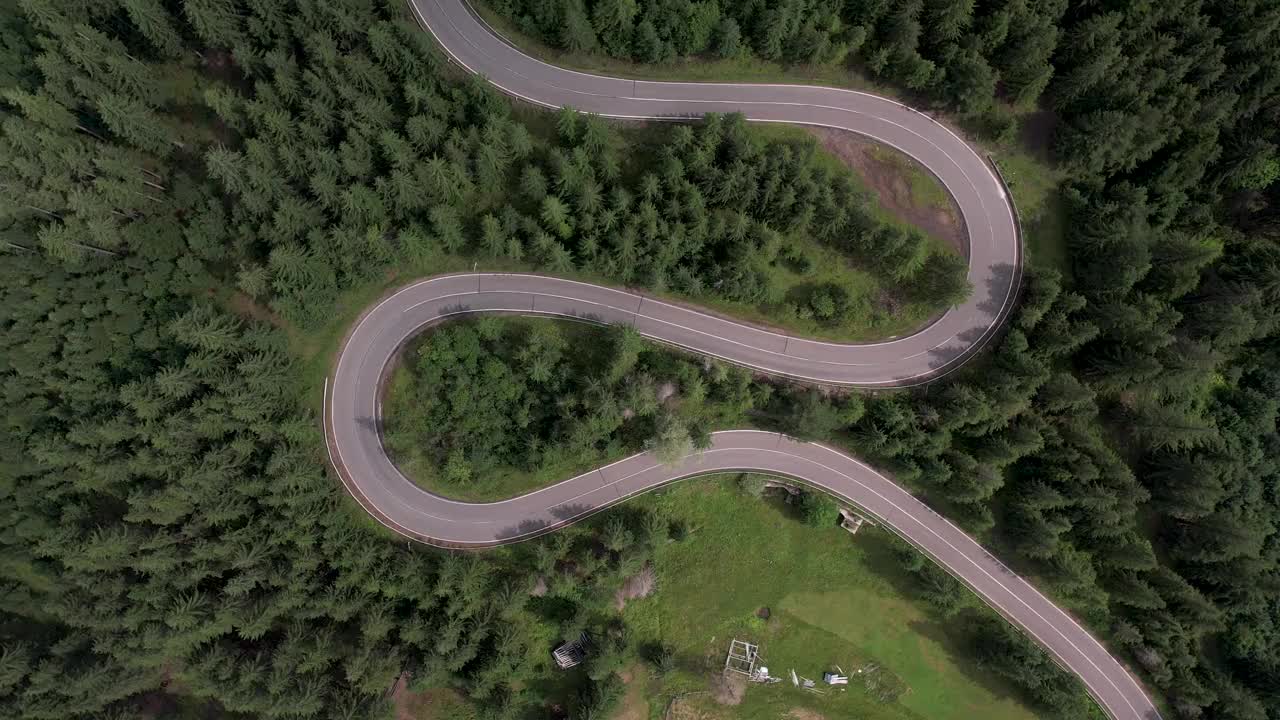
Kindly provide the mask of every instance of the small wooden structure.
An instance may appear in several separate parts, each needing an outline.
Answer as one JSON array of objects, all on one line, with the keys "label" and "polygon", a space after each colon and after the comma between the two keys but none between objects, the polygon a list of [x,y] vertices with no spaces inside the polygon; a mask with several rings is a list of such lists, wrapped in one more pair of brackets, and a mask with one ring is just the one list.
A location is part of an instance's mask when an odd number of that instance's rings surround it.
[{"label": "small wooden structure", "polygon": [[865,524],[874,526],[874,523],[862,516],[857,514],[850,510],[842,507],[839,512],[841,517],[840,526],[847,530],[851,534],[856,534],[861,527]]},{"label": "small wooden structure", "polygon": [[586,658],[590,645],[590,641],[586,633],[582,633],[578,640],[566,642],[555,649],[552,654],[558,668],[567,669],[577,666]]},{"label": "small wooden structure", "polygon": [[724,671],[742,674],[750,678],[755,678],[756,663],[758,659],[758,646],[733,638],[725,662]]}]

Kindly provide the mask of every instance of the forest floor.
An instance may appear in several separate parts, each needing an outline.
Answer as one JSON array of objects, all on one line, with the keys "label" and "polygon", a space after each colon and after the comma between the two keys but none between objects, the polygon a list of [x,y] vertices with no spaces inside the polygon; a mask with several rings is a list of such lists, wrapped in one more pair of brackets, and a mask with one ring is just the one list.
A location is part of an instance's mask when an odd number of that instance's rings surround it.
[{"label": "forest floor", "polygon": [[393,720],[473,720],[477,717],[473,706],[462,696],[450,689],[434,688],[419,692],[410,691],[406,686],[398,685],[392,696],[394,711]]}]

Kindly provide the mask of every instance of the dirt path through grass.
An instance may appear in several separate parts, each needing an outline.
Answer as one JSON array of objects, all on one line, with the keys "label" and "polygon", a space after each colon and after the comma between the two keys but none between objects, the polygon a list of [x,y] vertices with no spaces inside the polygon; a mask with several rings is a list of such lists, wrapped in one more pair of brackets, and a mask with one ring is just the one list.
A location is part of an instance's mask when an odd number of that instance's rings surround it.
[{"label": "dirt path through grass", "polygon": [[874,194],[879,204],[892,218],[920,229],[946,244],[949,248],[967,256],[967,233],[958,207],[939,181],[911,159],[876,142],[850,132],[826,128],[808,128],[809,132],[817,139],[821,147],[837,157],[854,171]]}]

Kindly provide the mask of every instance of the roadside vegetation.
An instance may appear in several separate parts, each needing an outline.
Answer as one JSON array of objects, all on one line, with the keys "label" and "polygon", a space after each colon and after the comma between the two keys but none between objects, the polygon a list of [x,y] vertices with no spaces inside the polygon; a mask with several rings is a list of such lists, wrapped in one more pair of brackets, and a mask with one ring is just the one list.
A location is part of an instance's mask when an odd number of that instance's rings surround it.
[{"label": "roadside vegetation", "polygon": [[773,388],[752,382],[747,371],[658,348],[627,327],[602,328],[565,321],[489,318],[452,322],[426,334],[409,347],[384,399],[385,442],[401,469],[427,489],[461,500],[497,500],[554,483],[626,455],[648,449],[665,458],[677,458],[709,445],[711,430],[745,425],[747,410],[765,403]]},{"label": "roadside vegetation", "polygon": [[[540,55],[554,55],[555,61],[611,74],[654,76],[658,71],[676,79],[761,82],[796,81],[907,95],[952,114],[994,141],[1003,142],[1016,138],[1019,116],[1033,109],[1054,76],[1053,56],[1065,7],[1059,3],[1042,6],[1019,4],[989,9],[953,4],[891,6],[872,2],[835,3],[790,1],[773,4],[599,0],[479,0],[474,6],[501,34]],[[998,14],[1002,24],[994,25],[990,19]]]},{"label": "roadside vegetation", "polygon": [[[841,8],[824,3],[802,8],[785,3],[769,11],[753,4],[618,2],[540,2],[536,0],[470,0],[469,4],[486,23],[525,52],[555,65],[614,76],[689,81],[817,84],[866,91],[901,100],[963,130],[1001,166],[1026,224],[1030,261],[1069,276],[1065,230],[1065,209],[1057,191],[1066,174],[1051,160],[1044,126],[1053,120],[1052,113],[1038,112],[1035,98],[1043,89],[1036,80],[1019,94],[999,95],[981,79],[962,104],[936,93],[932,82],[956,81],[934,54],[971,66],[974,58],[970,49],[962,55],[926,42],[919,32],[922,26],[973,28],[964,11],[926,10],[909,2],[895,13],[887,6],[850,6],[849,20],[839,19]],[[1057,31],[1029,7],[1017,6],[1005,16],[994,10],[990,33],[981,36],[981,46],[1026,43],[1000,52],[994,72],[1002,81],[1010,63],[1027,64],[1016,74],[1027,80],[1041,72],[1053,45],[1042,45]],[[898,74],[914,72],[926,74],[905,82]],[[993,70],[973,65],[980,78]],[[1046,11],[1051,16],[1062,11],[1055,5]],[[816,49],[817,55],[806,55],[805,45]],[[940,16],[929,23],[921,14]],[[899,37],[904,49],[891,48]],[[748,36],[753,29],[760,41]],[[648,22],[656,36],[643,26]]]},{"label": "roadside vegetation", "polygon": [[[508,106],[483,87],[473,87],[476,123],[463,132],[449,129],[428,113],[397,117],[396,128],[340,141],[336,152],[321,147],[306,166],[292,171],[307,190],[306,199],[293,196],[289,184],[261,185],[273,170],[276,162],[247,152],[215,148],[210,154],[210,172],[253,214],[283,233],[264,264],[246,264],[239,274],[244,292],[257,298],[268,290],[260,278],[273,277],[273,308],[301,326],[320,322],[341,286],[361,279],[362,268],[330,268],[299,245],[308,213],[328,214],[353,224],[382,264],[397,255],[468,254],[487,263],[519,262],[546,272],[580,273],[718,305],[803,331],[854,338],[880,337],[886,328],[898,332],[963,299],[969,294],[963,257],[930,243],[920,231],[881,223],[849,171],[814,162],[814,144],[757,141],[739,116],[710,116],[700,125],[663,126],[644,144],[628,146],[610,123],[566,109],[559,113],[551,130],[535,135],[512,118]],[[245,122],[250,105],[228,88],[221,90],[214,108],[230,126]],[[298,212],[284,217],[262,198],[273,196]],[[411,107],[426,100],[405,97]]]},{"label": "roadside vegetation", "polygon": [[[613,595],[681,531],[646,504],[631,504],[537,543],[475,556],[446,555],[393,539],[356,511],[328,472],[315,410],[326,362],[354,314],[403,274],[474,266],[534,267],[732,304],[824,332],[877,335],[889,326],[856,319],[886,293],[902,303],[943,306],[967,289],[955,283],[956,258],[879,217],[849,175],[789,142],[759,142],[737,117],[666,128],[656,151],[641,153],[622,141],[609,123],[568,112],[533,121],[482,82],[448,69],[399,4],[358,0],[0,3],[0,716],[21,720],[138,718],[158,692],[256,717],[383,717],[389,691],[406,670],[414,689],[448,687],[488,718],[528,717],[564,697],[570,715],[600,712],[625,691],[619,671],[631,666]],[[1018,315],[985,358],[949,379],[921,390],[861,397],[859,417],[841,416],[825,393],[775,391],[770,402],[786,401],[796,433],[844,444],[926,496],[1067,604],[1164,696],[1170,717],[1260,720],[1276,715],[1279,100],[1269,69],[1280,66],[1280,31],[1267,3],[745,3],[719,12],[761,13],[789,8],[788,23],[737,16],[742,47],[780,62],[850,62],[1001,139],[1038,104],[1054,121],[1044,126],[1054,180],[1002,154],[1029,227],[1063,212],[1069,275],[1031,273]],[[840,253],[867,281],[847,275],[824,295],[793,292],[770,273],[797,247]],[[593,9],[585,27],[598,38],[637,30],[647,19],[663,46],[703,25],[645,15],[691,3],[637,6],[629,23],[595,27],[596,3],[547,3],[543,7]],[[549,648],[587,628],[609,651],[572,687],[550,670]],[[1031,703],[1049,668],[992,627],[988,658],[1018,658]],[[811,617],[784,598],[770,601],[794,617]]]},{"label": "roadside vegetation", "polygon": [[[1049,684],[1062,683],[1063,695],[1044,697],[1041,710],[1027,708],[1034,700],[1005,678],[1015,663],[988,656],[980,642],[995,617],[970,594],[889,532],[866,525],[852,538],[829,517],[816,528],[804,515],[802,499],[787,504],[780,490],[759,490],[759,478],[722,476],[683,483],[645,502],[688,528],[687,539],[657,548],[654,559],[661,585],[652,598],[628,603],[623,614],[635,643],[648,650],[651,694],[662,699],[685,690],[707,687],[707,678],[722,667],[729,639],[737,638],[757,643],[771,674],[784,679],[779,685],[749,686],[739,705],[727,708],[712,694],[702,704],[710,716],[749,720],[785,717],[793,708],[805,708],[822,717],[968,719],[979,715],[997,720],[1088,716],[1089,701],[1071,677],[1039,668],[1028,672]],[[839,665],[851,678],[847,691],[823,685],[821,674]],[[818,681],[821,696],[792,687],[789,670]],[[1008,646],[1027,653],[1020,637]],[[1034,650],[1023,658],[1044,657]]]},{"label": "roadside vegetation", "polygon": [[925,169],[911,159],[882,146],[876,146],[871,151],[872,156],[881,163],[896,169],[905,180],[908,186],[908,192],[913,202],[921,206],[942,209],[950,207],[951,201],[944,187]]}]

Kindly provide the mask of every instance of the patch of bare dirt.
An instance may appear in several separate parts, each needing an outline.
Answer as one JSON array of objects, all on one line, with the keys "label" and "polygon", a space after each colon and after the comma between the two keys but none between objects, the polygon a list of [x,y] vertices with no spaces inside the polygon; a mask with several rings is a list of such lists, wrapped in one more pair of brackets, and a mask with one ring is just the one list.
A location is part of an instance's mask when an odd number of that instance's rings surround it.
[{"label": "patch of bare dirt", "polygon": [[875,194],[881,205],[895,218],[916,227],[937,238],[967,257],[968,252],[966,231],[957,206],[951,200],[946,208],[920,205],[913,201],[909,182],[899,166],[876,157],[873,151],[881,146],[869,139],[851,132],[828,128],[812,127],[807,128],[823,148],[837,156],[859,175]]},{"label": "patch of bare dirt", "polygon": [[230,296],[228,303],[230,310],[239,316],[268,323],[278,328],[287,328],[287,323],[281,316],[262,305],[249,296],[241,292],[236,292]]},{"label": "patch of bare dirt", "polygon": [[745,696],[747,683],[744,677],[735,673],[716,673],[709,683],[712,695],[716,702],[722,705],[735,706],[740,704]]},{"label": "patch of bare dirt", "polygon": [[785,717],[791,720],[825,720],[824,716],[812,710],[803,708],[792,708]]},{"label": "patch of bare dirt", "polygon": [[626,669],[619,674],[627,688],[618,712],[613,716],[612,720],[649,720],[649,704],[647,699],[643,680],[645,676],[643,669],[635,666]]},{"label": "patch of bare dirt", "polygon": [[622,611],[629,600],[647,597],[656,589],[657,581],[656,571],[651,564],[647,563],[640,571],[625,580],[620,588],[615,592],[614,605],[618,611]]},{"label": "patch of bare dirt", "polygon": [[455,717],[463,702],[454,690],[438,688],[417,692],[409,691],[407,674],[402,674],[397,680],[390,695],[393,706],[395,720],[450,720]]},{"label": "patch of bare dirt", "polygon": [[395,680],[389,694],[394,707],[396,720],[414,720],[418,715],[411,707],[420,703],[428,693],[413,693],[408,688],[408,675],[402,672]]},{"label": "patch of bare dirt", "polygon": [[664,720],[720,720],[724,716],[719,712],[713,712],[688,700],[681,699],[673,701],[664,717]]},{"label": "patch of bare dirt", "polygon": [[546,577],[540,574],[536,579],[530,591],[530,595],[534,597],[542,597],[546,595],[549,590]]}]

